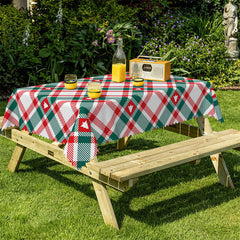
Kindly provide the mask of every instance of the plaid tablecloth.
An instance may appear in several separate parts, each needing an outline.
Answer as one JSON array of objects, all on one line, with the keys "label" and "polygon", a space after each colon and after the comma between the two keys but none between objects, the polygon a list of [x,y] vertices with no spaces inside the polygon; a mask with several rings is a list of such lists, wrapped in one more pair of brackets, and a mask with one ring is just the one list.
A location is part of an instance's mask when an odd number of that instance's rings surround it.
[{"label": "plaid tablecloth", "polygon": [[[134,87],[128,76],[125,82],[117,83],[111,81],[111,75],[79,79],[75,90],[68,90],[64,88],[64,82],[55,83],[23,88],[15,90],[12,94],[7,105],[3,122],[2,130],[13,126],[17,126],[32,133],[66,144],[64,150],[64,154],[78,170],[97,154],[97,145],[124,137],[151,130],[205,115],[211,116],[221,121],[223,121],[220,109],[214,91],[208,82],[175,76],[171,76],[171,79],[165,82],[151,81],[145,81],[144,87]],[[87,93],[87,84],[92,81],[96,81],[101,82],[102,90],[102,96],[98,99],[89,99]]]}]

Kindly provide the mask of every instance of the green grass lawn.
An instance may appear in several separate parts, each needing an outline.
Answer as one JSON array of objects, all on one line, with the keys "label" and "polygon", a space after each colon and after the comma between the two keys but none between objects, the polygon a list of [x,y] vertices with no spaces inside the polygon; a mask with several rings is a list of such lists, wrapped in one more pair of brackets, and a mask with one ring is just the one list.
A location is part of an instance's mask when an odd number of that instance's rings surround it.
[{"label": "green grass lawn", "polygon": [[[88,177],[29,150],[27,150],[17,173],[12,173],[6,170],[15,144],[0,136],[0,239],[6,240],[41,239],[86,240],[94,239],[98,240],[105,239],[135,239],[198,240],[240,239],[240,152],[233,150],[223,153],[230,174],[235,185],[235,189],[226,188],[221,185],[209,158],[204,158],[198,166],[186,164],[142,177],[130,190],[124,193],[108,188],[110,197],[120,226],[120,232],[104,224],[91,181]],[[116,143],[110,143],[99,147],[99,161],[167,144],[185,139],[186,137],[159,129],[134,136],[130,141],[127,149],[123,151],[115,151]],[[213,130],[218,131],[230,128],[240,129],[240,91],[218,91],[217,96],[225,122],[221,123],[210,117],[210,120]],[[4,113],[6,102],[0,102],[0,116]]]}]

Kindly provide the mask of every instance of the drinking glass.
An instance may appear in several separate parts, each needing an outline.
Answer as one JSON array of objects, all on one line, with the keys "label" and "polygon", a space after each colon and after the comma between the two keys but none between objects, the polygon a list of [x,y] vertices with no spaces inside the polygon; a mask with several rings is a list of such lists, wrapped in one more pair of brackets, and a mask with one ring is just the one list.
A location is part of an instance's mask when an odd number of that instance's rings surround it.
[{"label": "drinking glass", "polygon": [[64,77],[65,87],[68,89],[75,89],[77,86],[77,75],[75,74],[66,74]]}]

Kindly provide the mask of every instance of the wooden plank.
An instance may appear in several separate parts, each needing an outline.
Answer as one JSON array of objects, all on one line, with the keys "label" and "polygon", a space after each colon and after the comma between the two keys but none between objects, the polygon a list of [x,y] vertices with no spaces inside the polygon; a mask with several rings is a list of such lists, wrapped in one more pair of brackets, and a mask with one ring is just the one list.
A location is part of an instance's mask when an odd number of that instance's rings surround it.
[{"label": "wooden plank", "polygon": [[[9,170],[13,172],[16,171],[20,163],[25,150],[20,154],[22,148],[24,149],[28,148],[55,161],[60,163],[73,169],[76,170],[76,167],[72,166],[72,165],[64,155],[63,150],[54,144],[51,144],[43,141],[32,136],[27,132],[20,131],[16,129],[11,129],[10,132],[11,140],[17,143],[20,148],[16,148],[16,152],[14,154],[14,159],[17,159],[18,154],[19,156],[18,162],[17,160],[11,160],[9,164]],[[86,167],[82,167],[82,169],[78,171],[88,176],[106,184],[118,190],[123,192],[127,190],[131,187],[132,182],[130,180],[125,182],[119,183],[118,181],[109,178],[101,174],[97,170],[97,172],[92,169]]]},{"label": "wooden plank", "polygon": [[[183,135],[194,138],[197,137],[202,136],[202,135],[201,131],[199,127],[183,123],[182,124],[181,122],[176,124],[164,127],[164,129]],[[198,159],[191,162],[189,163],[193,165],[198,165],[201,161],[202,160]]]},{"label": "wooden plank", "polygon": [[17,144],[14,150],[9,163],[8,168],[9,171],[13,172],[17,171],[22,159],[26,149],[27,148],[19,144]]},{"label": "wooden plank", "polygon": [[60,148],[64,148],[65,146],[65,144],[55,141],[53,142],[52,143],[52,144]]},{"label": "wooden plank", "polygon": [[[167,158],[162,160],[156,160],[155,162],[151,162],[134,168],[128,168],[121,171],[115,172],[110,174],[111,178],[115,179],[119,181],[125,181],[130,178],[133,178],[145,175],[154,172],[164,169],[179,165],[184,163],[192,161],[196,159],[205,157],[211,155],[215,154],[221,151],[225,151],[229,149],[233,149],[231,148],[236,145],[240,146],[239,138],[237,145],[234,141],[227,146],[224,146],[221,142],[219,145],[219,143],[213,146],[209,146],[201,149],[201,150],[198,149],[194,151],[191,151],[173,156]],[[229,179],[229,172],[227,175]],[[227,181],[223,180],[225,181],[221,181],[221,183]],[[218,169],[217,174],[220,170]]]},{"label": "wooden plank", "polygon": [[[129,155],[99,163],[95,164],[95,165],[101,173],[110,177],[111,174],[120,169],[121,170],[130,168],[135,167],[141,165],[148,164],[152,161],[155,161],[159,154],[161,154],[161,158],[167,158],[170,154],[174,155],[187,152],[191,146],[193,151],[198,148],[212,144],[218,142],[222,142],[221,137],[227,134],[227,136],[230,134],[231,130],[225,130],[227,131],[220,132],[213,135],[209,135],[204,137],[193,139],[188,140],[157,148],[138,153]],[[231,137],[228,138],[231,139]],[[217,140],[216,138],[217,135]]]},{"label": "wooden plank", "polygon": [[92,178],[98,180],[98,181],[103,183],[116,189],[122,192],[124,192],[130,189],[130,188],[134,185],[132,184],[137,182],[136,179],[130,179],[126,181],[120,183],[120,182],[114,179],[110,178],[109,177],[104,175],[93,169],[88,167],[82,167],[82,169],[78,171]]},{"label": "wooden plank", "polygon": [[[194,138],[197,137],[201,136],[201,132],[199,127],[183,123],[178,123],[176,124],[164,127],[163,129],[173,132],[190,137]],[[129,137],[125,137],[118,140],[117,145],[117,149],[120,150],[121,150],[127,147],[127,145],[131,137],[130,135]],[[198,163],[201,161],[199,160],[197,163]],[[196,162],[192,163],[195,164],[196,164]]]},{"label": "wooden plank", "polygon": [[124,137],[118,140],[117,143],[117,149],[120,150],[125,149],[126,148],[129,141],[131,137],[132,136],[127,137],[129,136],[125,137]]},{"label": "wooden plank", "polygon": [[0,116],[0,129],[2,126],[2,124],[4,116]]},{"label": "wooden plank", "polygon": [[[11,158],[8,166],[8,170],[12,172],[14,172],[18,170],[20,164],[26,150],[26,147],[18,143],[16,145]],[[4,132],[7,136],[7,134],[12,137],[12,130],[7,130]],[[31,134],[30,133],[26,131],[24,133],[27,135]]]},{"label": "wooden plank", "polygon": [[[184,156],[175,156],[179,159],[180,157],[180,160],[176,161],[174,157],[165,159],[166,160],[165,162],[161,162],[157,161],[154,165],[153,163],[146,165],[145,163],[144,167],[140,166],[138,166],[134,168],[129,169],[125,169],[121,171],[115,172],[110,174],[111,178],[117,179],[119,181],[124,181],[129,178],[132,178],[141,176],[154,172],[164,169],[172,167],[191,161],[195,160],[197,155],[197,158],[201,157],[205,157],[209,155],[209,152],[209,151],[204,154],[198,154],[195,156],[193,155],[197,153],[188,153],[188,155],[184,154],[182,155]],[[214,154],[216,152],[212,151],[210,154]],[[228,173],[227,176],[229,175]]]},{"label": "wooden plank", "polygon": [[223,161],[223,157],[221,153],[217,153],[219,154],[212,155],[211,158],[213,164],[215,168],[217,174],[219,178],[221,184],[228,187],[234,188],[233,181],[232,183],[231,178],[226,165],[224,159]]},{"label": "wooden plank", "polygon": [[119,228],[114,211],[105,185],[95,180],[92,180],[94,188],[98,201],[103,218],[106,225],[110,225],[119,230]]},{"label": "wooden plank", "polygon": [[[146,156],[157,154],[160,151],[167,151],[167,153],[168,155],[168,152],[177,148],[178,149],[186,147],[186,145],[191,145],[191,143],[192,139],[188,139],[190,140],[187,140],[161,147],[148,150],[142,152],[136,153],[129,155],[112,159],[107,161],[105,161],[95,164],[92,167],[96,169],[97,170],[99,170],[100,167],[103,168],[105,167],[118,165],[127,162],[131,160],[131,159],[142,158]],[[227,134],[223,131],[221,132],[217,132],[218,136],[224,135]],[[202,140],[199,140],[199,138],[197,138],[194,140],[199,142],[199,144],[200,144]],[[209,136],[209,140],[211,138],[216,138],[213,136]]]},{"label": "wooden plank", "polygon": [[[210,156],[211,159],[216,172],[218,175],[220,183],[225,186],[229,186],[234,189],[234,185],[230,176],[226,165],[224,160],[222,156],[220,157],[221,152],[216,155]],[[210,134],[213,132],[209,121],[207,117],[206,116],[202,116],[197,118],[197,122],[201,131],[203,135]],[[221,175],[220,173],[221,171]]]},{"label": "wooden plank", "polygon": [[163,158],[167,157],[171,154],[172,155],[176,154],[183,153],[190,150],[189,148],[192,148],[192,150],[196,150],[195,149],[213,144],[217,142],[221,142],[222,140],[219,135],[218,139],[212,136],[205,136],[204,138],[200,139],[195,139],[195,141],[189,140],[185,142],[181,142],[161,147],[150,150],[148,150],[147,154],[144,152],[139,154],[134,158],[133,159],[131,155],[127,157],[127,161],[122,161],[115,165],[111,163],[111,164],[107,166],[104,162],[105,167],[101,167],[101,173],[105,175],[107,171],[112,173],[118,170],[118,169],[129,168],[139,165],[147,164],[152,161],[156,161],[157,155],[161,154],[161,158]]},{"label": "wooden plank", "polygon": [[[117,229],[119,230],[119,228],[115,214],[110,200],[109,195],[106,188],[106,185],[94,179],[92,179],[93,186],[96,194],[100,209],[104,220],[105,224],[112,226]],[[94,158],[90,160],[90,162],[95,163],[99,162],[96,155]]]},{"label": "wooden plank", "polygon": [[59,148],[59,147],[49,143],[45,142],[40,139],[38,139],[22,131],[20,131],[16,129],[11,129],[12,133],[11,137],[12,141],[14,141],[34,151],[41,154],[54,160],[58,160],[63,158],[63,156],[65,159],[65,161],[61,161],[64,165],[71,166],[72,166],[70,162],[64,157],[63,153],[62,149]]},{"label": "wooden plank", "polygon": [[206,135],[211,133],[213,132],[209,121],[207,117],[205,116],[201,116],[196,119],[200,129],[202,135]]},{"label": "wooden plank", "polygon": [[202,135],[199,127],[183,123],[178,123],[176,124],[164,127],[163,129],[170,131],[193,138],[198,137]]},{"label": "wooden plank", "polygon": [[[141,176],[151,172],[156,171],[163,169],[163,166],[166,165],[167,167],[174,166],[180,164],[175,159],[181,159],[180,163],[188,162],[196,159],[200,157],[204,157],[221,151],[221,150],[225,151],[234,147],[240,146],[240,133],[237,134],[230,134],[230,130],[223,131],[227,135],[221,136],[223,132],[214,134],[190,140],[186,141],[192,144],[185,144],[185,146],[182,146],[182,142],[173,144],[174,148],[173,149],[171,145],[158,148],[159,149],[148,150],[148,154],[144,156],[140,154],[138,155],[132,155],[126,156],[127,160],[123,163],[120,162],[118,165],[107,165],[103,162],[96,164],[101,170],[99,171],[103,174],[120,181],[126,180],[127,177],[132,178]],[[122,175],[118,172],[124,173],[125,178],[121,178]],[[106,166],[101,168],[102,163]],[[125,157],[121,157],[122,160]],[[212,139],[213,135],[215,138]]]}]

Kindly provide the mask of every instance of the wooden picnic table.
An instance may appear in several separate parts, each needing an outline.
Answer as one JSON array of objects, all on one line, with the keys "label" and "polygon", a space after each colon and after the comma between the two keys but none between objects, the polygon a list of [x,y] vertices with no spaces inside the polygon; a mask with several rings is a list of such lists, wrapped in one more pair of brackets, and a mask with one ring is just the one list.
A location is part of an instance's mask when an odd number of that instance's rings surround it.
[{"label": "wooden picnic table", "polygon": [[[169,81],[163,82],[146,81],[143,87],[137,88],[132,86],[131,80],[127,77],[126,83],[113,83],[110,75],[96,77],[79,79],[77,89],[73,90],[65,90],[63,82],[19,89],[13,92],[9,100],[4,117],[0,119],[2,135],[17,143],[8,167],[10,171],[15,172],[18,168],[27,147],[28,148],[76,170],[90,177],[93,183],[99,204],[105,223],[119,228],[106,187],[108,185],[123,192],[133,186],[141,176],[188,162],[193,162],[210,155],[221,184],[234,188],[234,186],[223,158],[220,152],[230,149],[240,150],[240,131],[231,129],[220,132],[213,132],[208,120],[207,115],[222,121],[222,115],[214,91],[209,83],[197,80],[174,76]],[[101,162],[97,161],[97,145],[110,141],[118,140],[117,148],[125,148],[130,136],[142,132],[151,130],[161,128],[191,137],[192,139],[145,151]],[[91,81],[101,82],[102,94],[100,98],[95,100],[88,98],[86,90],[87,84]],[[52,144],[31,136],[33,133],[53,140]],[[198,126],[191,126],[182,122],[194,118],[196,119]]]}]

